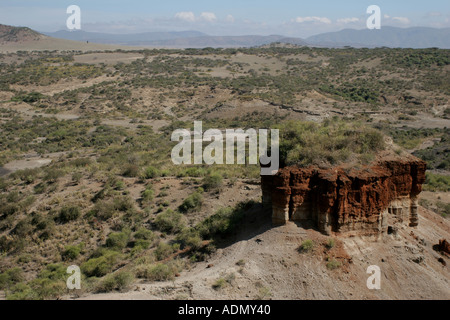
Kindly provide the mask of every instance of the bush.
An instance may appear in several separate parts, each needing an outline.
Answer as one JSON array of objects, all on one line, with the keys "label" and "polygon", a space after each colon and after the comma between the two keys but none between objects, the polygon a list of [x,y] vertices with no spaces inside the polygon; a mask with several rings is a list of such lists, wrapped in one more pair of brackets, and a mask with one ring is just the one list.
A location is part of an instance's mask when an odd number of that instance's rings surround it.
[{"label": "bush", "polygon": [[92,162],[89,158],[77,158],[79,159],[72,160],[70,163],[70,165],[77,167],[85,167],[89,166]]},{"label": "bush", "polygon": [[156,168],[152,166],[148,166],[150,167],[145,168],[142,173],[141,177],[144,179],[152,179],[160,176],[161,175],[160,171]]},{"label": "bush", "polygon": [[333,238],[329,238],[331,239],[328,239],[326,246],[328,249],[332,249],[335,245],[335,240]]},{"label": "bush", "polygon": [[35,91],[28,93],[22,93],[13,97],[12,101],[22,101],[28,103],[32,103],[40,101],[41,99],[45,97],[44,95],[38,92],[33,92]]},{"label": "bush", "polygon": [[192,228],[187,228],[185,229],[184,229],[177,235],[176,240],[180,243],[183,248],[186,247],[190,247],[190,248],[195,250],[200,248],[202,244],[202,239],[198,231]]},{"label": "bush", "polygon": [[223,278],[220,278],[216,280],[212,286],[214,290],[219,290],[223,288],[227,285],[227,281]]},{"label": "bush", "polygon": [[161,241],[154,252],[155,255],[157,260],[159,261],[163,260],[167,258],[177,250],[179,249],[179,245],[178,244],[178,249],[176,245],[171,245],[167,243]]},{"label": "bush", "polygon": [[63,260],[67,261],[71,261],[77,259],[80,254],[81,250],[80,246],[77,246],[69,245],[67,246],[66,246],[64,251],[62,254],[62,256]]},{"label": "bush", "polygon": [[148,280],[155,281],[163,281],[174,280],[175,276],[180,270],[180,266],[175,262],[170,262],[168,263],[160,263],[148,266],[146,265],[141,266],[136,269],[136,273],[139,278],[144,278]]},{"label": "bush", "polygon": [[127,212],[133,209],[134,205],[132,199],[126,196],[119,196],[112,199],[104,200],[96,203],[91,213],[96,216],[99,220],[105,221],[113,217],[116,212]]},{"label": "bush", "polygon": [[450,191],[450,176],[444,175],[435,174],[428,172],[426,174],[426,179],[424,187],[424,190],[429,191],[439,191],[446,192]]},{"label": "bush", "polygon": [[28,217],[18,222],[15,227],[11,232],[11,233],[16,235],[19,237],[23,238],[29,235],[33,232],[33,228],[31,224],[31,219]]},{"label": "bush", "polygon": [[254,203],[253,201],[239,203],[235,208],[222,208],[217,211],[217,213],[209,217],[197,225],[195,228],[199,233],[203,239],[213,239],[214,237],[227,235],[231,233],[238,225],[242,220],[244,216],[245,211],[249,209]]},{"label": "bush", "polygon": [[330,270],[334,270],[340,267],[341,265],[341,263],[340,262],[335,260],[336,259],[332,259],[327,262],[326,267]]},{"label": "bush", "polygon": [[124,231],[122,232],[110,233],[106,241],[106,247],[111,248],[115,250],[121,250],[125,248],[128,242],[130,236],[130,232],[128,231]]},{"label": "bush", "polygon": [[0,290],[4,290],[12,287],[18,283],[24,281],[24,277],[22,269],[16,267],[8,270],[3,273],[0,274]]},{"label": "bush", "polygon": [[311,252],[314,247],[314,243],[313,241],[308,239],[308,240],[303,241],[299,249],[301,249],[298,251],[305,252]]},{"label": "bush", "polygon": [[143,201],[148,203],[153,201],[154,199],[154,190],[150,188],[148,188],[142,192],[142,199]]},{"label": "bush", "polygon": [[103,276],[111,272],[118,259],[120,256],[118,252],[110,251],[105,251],[102,256],[96,258],[92,258],[87,261],[81,265],[81,270],[86,276],[90,277],[94,276],[99,277]]},{"label": "bush", "polygon": [[139,168],[138,166],[133,164],[130,164],[126,166],[122,174],[125,177],[137,177],[139,173]]},{"label": "bush", "polygon": [[158,229],[159,230],[163,232],[174,233],[176,233],[180,231],[184,228],[184,224],[183,217],[179,212],[176,212],[170,209],[169,209],[164,212],[158,214],[155,220],[155,224]]},{"label": "bush", "polygon": [[335,119],[326,121],[322,125],[310,122],[297,122],[292,121],[278,127],[280,131],[280,162],[281,166],[297,164],[301,166],[317,165],[325,163],[330,166],[345,162],[357,155],[365,155],[359,159],[371,159],[378,152],[385,148],[384,137],[382,133],[372,128],[363,126],[356,123],[348,123]]},{"label": "bush", "polygon": [[151,241],[154,240],[155,236],[153,232],[152,231],[145,228],[141,228],[134,234],[134,238],[136,239],[149,240]]},{"label": "bush", "polygon": [[44,177],[43,180],[46,182],[54,183],[60,178],[63,176],[64,176],[64,172],[60,170],[50,169],[49,169],[47,173]]},{"label": "bush", "polygon": [[203,202],[203,198],[201,192],[197,191],[187,197],[179,207],[180,211],[185,213],[190,212],[197,210],[201,208]]},{"label": "bush", "polygon": [[205,191],[212,191],[220,188],[222,184],[223,180],[223,178],[220,174],[216,173],[212,173],[204,177],[202,181],[202,184]]},{"label": "bush", "polygon": [[81,214],[79,207],[75,206],[65,206],[67,207],[63,207],[60,211],[58,218],[61,223],[68,223],[68,222],[76,220]]},{"label": "bush", "polygon": [[19,283],[10,289],[10,290],[7,295],[7,300],[35,300],[39,298],[37,294],[28,284],[23,283]]},{"label": "bush", "polygon": [[36,279],[32,280],[28,284],[20,283],[15,286],[8,292],[7,299],[10,300],[31,300],[56,298],[67,292],[66,281],[66,268],[60,264],[49,264],[39,274]]},{"label": "bush", "polygon": [[100,281],[95,290],[97,292],[110,292],[115,290],[119,291],[123,291],[129,288],[130,284],[134,281],[134,276],[128,272],[123,271],[113,274],[109,275]]}]

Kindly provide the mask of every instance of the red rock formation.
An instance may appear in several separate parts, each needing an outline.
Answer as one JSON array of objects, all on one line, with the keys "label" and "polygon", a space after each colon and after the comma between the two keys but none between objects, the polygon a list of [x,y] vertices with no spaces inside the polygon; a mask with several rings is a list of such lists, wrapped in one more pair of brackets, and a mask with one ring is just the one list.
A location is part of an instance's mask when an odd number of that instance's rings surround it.
[{"label": "red rock formation", "polygon": [[262,176],[263,205],[272,208],[272,216],[274,224],[282,224],[289,220],[296,221],[313,221],[317,226],[319,230],[327,234],[334,232],[359,231],[364,230],[368,233],[376,233],[386,231],[388,223],[395,222],[407,223],[411,226],[417,226],[418,222],[417,211],[417,197],[421,191],[421,186],[425,180],[426,163],[416,158],[409,160],[386,160],[372,166],[359,169],[344,170],[340,167],[329,169],[320,169],[316,167],[302,168],[295,166],[287,167],[279,170],[275,176]]}]

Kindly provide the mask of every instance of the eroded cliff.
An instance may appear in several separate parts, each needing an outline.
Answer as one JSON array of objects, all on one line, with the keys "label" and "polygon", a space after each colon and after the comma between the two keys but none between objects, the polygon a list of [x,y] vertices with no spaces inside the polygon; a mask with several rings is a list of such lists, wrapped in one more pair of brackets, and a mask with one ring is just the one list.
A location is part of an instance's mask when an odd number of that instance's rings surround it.
[{"label": "eroded cliff", "polygon": [[262,182],[263,202],[265,207],[271,208],[273,222],[280,225],[288,221],[312,221],[321,232],[328,234],[335,232],[353,232],[368,234],[374,234],[391,231],[399,224],[418,226],[417,210],[419,193],[425,180],[426,162],[410,156],[408,159],[392,159],[379,161],[373,165],[360,168],[361,169],[339,167],[327,169],[321,169],[317,167],[302,168],[295,166],[281,168],[275,176],[262,176]]}]

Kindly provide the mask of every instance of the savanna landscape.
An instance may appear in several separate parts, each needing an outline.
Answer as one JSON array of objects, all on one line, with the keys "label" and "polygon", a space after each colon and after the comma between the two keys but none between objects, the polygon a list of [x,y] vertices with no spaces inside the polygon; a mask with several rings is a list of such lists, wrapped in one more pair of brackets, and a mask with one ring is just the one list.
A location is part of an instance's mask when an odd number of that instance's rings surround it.
[{"label": "savanna landscape", "polygon": [[[331,48],[291,45],[276,43],[249,48],[155,49],[86,44],[77,49],[66,39],[63,49],[43,49],[35,46],[51,39],[28,30],[20,30],[19,41],[2,38],[0,59],[0,299],[346,299],[450,299],[449,253],[438,246],[441,239],[450,240],[450,105],[450,53],[449,49]],[[280,129],[280,160],[283,166],[363,169],[384,157],[407,159],[414,156],[426,162],[427,171],[418,202],[418,227],[404,226],[377,237],[333,232],[325,234],[313,226],[288,222],[280,226],[272,224],[271,210],[263,205],[259,165],[176,165],[171,161],[172,132],[177,129],[193,130],[194,121],[202,121],[204,129]],[[383,290],[369,291],[366,286],[368,265],[379,265],[383,271]],[[66,268],[71,265],[78,265],[82,273],[81,290],[68,290]]]}]

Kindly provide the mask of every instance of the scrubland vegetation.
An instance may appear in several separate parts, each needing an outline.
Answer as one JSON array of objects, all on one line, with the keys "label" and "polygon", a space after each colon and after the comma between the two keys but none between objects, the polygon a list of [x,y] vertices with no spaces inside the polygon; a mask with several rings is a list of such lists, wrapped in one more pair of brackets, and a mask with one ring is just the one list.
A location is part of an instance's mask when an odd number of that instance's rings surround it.
[{"label": "scrubland vegetation", "polygon": [[[223,242],[231,241],[242,220],[261,201],[238,194],[239,200],[212,210],[210,204],[239,181],[259,180],[259,167],[250,165],[174,165],[169,156],[174,143],[170,141],[171,132],[179,128],[193,129],[193,120],[203,120],[203,128],[279,128],[281,136],[280,152],[282,164],[323,165],[329,166],[347,162],[367,165],[386,147],[385,136],[390,136],[397,146],[414,151],[415,155],[425,160],[432,172],[427,175],[425,190],[446,192],[450,191],[449,170],[449,129],[444,126],[433,128],[408,126],[409,122],[431,116],[443,121],[448,119],[448,109],[438,109],[449,102],[450,59],[449,50],[354,49],[274,48],[231,49],[142,50],[143,59],[111,65],[74,63],[74,57],[82,52],[21,52],[0,56],[0,167],[21,160],[35,158],[53,160],[47,166],[24,168],[0,176],[0,287],[9,299],[53,299],[68,294],[65,283],[67,265],[80,265],[83,276],[82,292],[103,292],[127,290],[134,281],[171,281],[181,272],[207,257]],[[216,291],[226,287],[233,279],[224,277],[212,285]],[[314,249],[314,242],[306,240],[299,250],[306,253]],[[331,259],[326,263],[330,271],[340,267],[339,262]],[[442,203],[440,212],[448,212],[448,204]],[[261,288],[261,297],[270,295],[266,288]],[[326,247],[331,248],[335,245],[331,240]],[[421,148],[428,140],[434,143]]]}]

